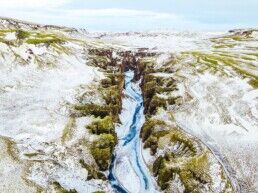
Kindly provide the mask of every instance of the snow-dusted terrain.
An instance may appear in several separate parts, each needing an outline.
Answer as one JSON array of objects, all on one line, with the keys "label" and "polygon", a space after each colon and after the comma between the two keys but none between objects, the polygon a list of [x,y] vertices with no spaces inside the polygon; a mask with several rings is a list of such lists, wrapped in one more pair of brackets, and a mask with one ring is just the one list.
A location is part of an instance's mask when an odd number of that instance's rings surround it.
[{"label": "snow-dusted terrain", "polygon": [[[93,115],[81,116],[74,116],[74,105],[91,103],[105,105],[99,85],[113,67],[103,69],[94,63],[106,64],[106,58],[92,58],[92,49],[113,49],[112,58],[120,58],[115,52],[132,50],[134,52],[146,48],[156,55],[145,58],[151,70],[150,75],[164,79],[166,84],[173,79],[173,90],[158,92],[155,96],[165,100],[176,98],[175,103],[171,104],[166,103],[166,108],[161,107],[154,113],[147,117],[165,121],[167,130],[173,132],[170,128],[176,128],[182,137],[194,145],[194,159],[205,154],[207,158],[209,179],[197,192],[243,192],[254,193],[258,191],[258,33],[254,30],[252,34],[245,34],[240,30],[233,33],[150,32],[134,33],[88,33],[82,30],[53,26],[45,26],[7,19],[0,19],[0,182],[0,192],[6,193],[23,192],[69,192],[90,193],[98,191],[111,192],[115,191],[107,179],[95,178],[89,179],[90,173],[94,173],[82,163],[98,168],[92,154],[91,143],[100,138],[85,128],[96,119]],[[132,156],[116,155],[118,159],[114,170],[118,181],[129,192],[141,192],[143,183],[139,173],[147,174],[148,179],[159,181],[158,177],[154,177],[152,166],[156,159],[173,150],[173,145],[165,135],[159,143],[156,154],[152,155],[137,136],[135,143],[145,165],[143,173],[137,167],[127,168],[125,166],[133,165],[133,148],[123,149],[119,140],[117,153],[132,154]],[[115,123],[118,139],[123,139],[129,131],[137,103],[125,91],[121,95],[123,108],[120,115],[120,123]],[[183,192],[186,187],[179,175],[175,175],[169,182],[169,186],[164,192]],[[188,153],[167,162],[169,168],[182,168],[190,158]],[[150,192],[163,190],[159,189],[156,182],[152,182]],[[141,117],[139,128],[145,119]],[[102,171],[107,177],[109,171]]]}]

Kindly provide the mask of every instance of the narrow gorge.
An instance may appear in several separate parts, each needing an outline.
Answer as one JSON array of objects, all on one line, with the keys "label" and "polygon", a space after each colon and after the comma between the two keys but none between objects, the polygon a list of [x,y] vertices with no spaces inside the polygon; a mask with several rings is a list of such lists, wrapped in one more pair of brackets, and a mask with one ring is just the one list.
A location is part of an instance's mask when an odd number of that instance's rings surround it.
[{"label": "narrow gorge", "polygon": [[0,18],[0,170],[0,192],[7,193],[19,192],[52,193],[152,193],[160,192],[171,193],[257,193],[257,138],[258,119],[257,64],[258,58],[257,51],[258,33],[254,30],[243,31],[239,30],[222,33],[162,32],[92,33],[82,29],[36,24],[4,18]]}]

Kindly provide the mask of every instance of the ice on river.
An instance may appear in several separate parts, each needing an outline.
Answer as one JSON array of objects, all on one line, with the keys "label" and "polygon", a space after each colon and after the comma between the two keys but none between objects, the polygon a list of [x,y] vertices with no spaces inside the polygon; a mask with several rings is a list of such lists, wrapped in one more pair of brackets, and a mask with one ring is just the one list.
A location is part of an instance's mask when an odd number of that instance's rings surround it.
[{"label": "ice on river", "polygon": [[119,187],[119,190],[122,189],[126,192],[131,192],[135,193],[140,192],[156,192],[156,186],[155,181],[150,174],[146,165],[145,165],[141,151],[141,141],[139,135],[141,127],[145,121],[144,117],[143,108],[143,101],[139,87],[139,83],[133,83],[132,80],[134,76],[134,71],[129,71],[125,73],[125,88],[124,93],[125,97],[123,101],[123,110],[120,117],[121,119],[121,126],[117,127],[117,131],[119,140],[119,143],[115,151],[113,163],[114,167],[111,167],[110,172],[114,177],[116,179],[111,180],[111,184],[112,184],[114,188]]}]

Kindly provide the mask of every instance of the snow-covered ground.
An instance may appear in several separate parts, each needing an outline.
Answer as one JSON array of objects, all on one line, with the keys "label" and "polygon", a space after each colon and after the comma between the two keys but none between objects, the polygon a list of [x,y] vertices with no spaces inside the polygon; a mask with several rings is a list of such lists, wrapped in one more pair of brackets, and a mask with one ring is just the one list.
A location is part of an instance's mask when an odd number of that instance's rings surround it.
[{"label": "snow-covered ground", "polygon": [[[35,32],[52,34],[65,39],[65,43],[51,44],[38,44],[20,43],[14,31],[7,28],[18,24],[11,24],[5,20],[0,20],[0,148],[2,149],[0,159],[0,192],[35,192],[42,189],[46,192],[54,192],[52,183],[57,182],[67,189],[75,189],[79,192],[92,192],[100,190],[112,192],[111,186],[107,181],[97,180],[87,181],[88,171],[79,164],[79,160],[83,159],[90,163],[94,161],[84,140],[91,142],[94,138],[84,127],[92,122],[92,117],[85,117],[76,119],[73,131],[67,136],[65,132],[66,125],[70,122],[70,114],[71,106],[76,103],[79,96],[87,89],[91,89],[105,77],[104,73],[97,68],[90,65],[87,59],[87,48],[112,46],[118,49],[134,50],[138,48],[148,48],[161,54],[156,61],[156,70],[165,66],[171,69],[170,73],[164,72],[155,75],[175,79],[178,90],[168,95],[173,96],[180,96],[181,100],[178,104],[170,106],[166,112],[157,116],[172,115],[177,125],[192,136],[202,141],[204,145],[212,151],[217,153],[217,157],[229,171],[233,178],[238,180],[243,192],[253,193],[258,191],[258,92],[257,88],[258,54],[257,33],[252,38],[224,37],[225,33],[157,32],[135,33],[123,33],[91,34],[67,28],[43,27],[33,28],[33,24],[20,23],[20,28],[31,32],[30,36],[34,38],[39,35]],[[127,176],[123,182],[131,192],[139,191],[140,186],[134,170],[126,169],[123,165],[117,165],[117,176]],[[128,120],[133,115],[129,112],[135,107],[130,98],[126,98],[123,103],[125,108],[122,112],[121,123],[117,128],[118,136],[122,137],[127,131],[120,130],[129,126]],[[153,162],[153,158],[149,154],[149,150],[143,150],[145,160],[148,164]],[[95,98],[96,102],[101,103],[101,98]],[[128,164],[129,160],[125,159],[121,161]],[[134,179],[134,183],[129,183],[130,179]],[[214,177],[218,170],[214,169]]]},{"label": "snow-covered ground", "polygon": [[[69,117],[71,106],[77,103],[77,98],[88,89],[87,87],[97,83],[106,76],[98,68],[87,65],[87,58],[84,53],[86,48],[86,43],[74,40],[69,40],[62,44],[59,49],[55,45],[19,43],[16,36],[16,33],[8,30],[10,26],[6,25],[0,32],[2,32],[0,44],[0,125],[1,147],[6,158],[0,161],[2,170],[0,177],[0,192],[33,192],[40,189],[50,192],[55,191],[50,183],[57,182],[63,187],[67,189],[75,189],[79,192],[92,192],[100,190],[106,190],[109,184],[100,180],[94,180],[87,182],[88,171],[79,164],[79,159],[84,159],[88,163],[94,162],[89,150],[90,149],[81,143],[82,140],[91,141],[92,136],[87,133],[85,126],[93,122],[91,117],[76,118],[75,127],[67,138],[65,131],[66,126],[71,118]],[[51,30],[40,30],[35,32],[28,25],[26,29],[30,32],[32,37],[36,32],[44,34],[56,34],[62,37],[62,33]],[[14,153],[17,157],[17,160],[11,161]],[[8,177],[8,171],[12,173],[13,177]],[[98,97],[94,99],[98,102]],[[12,43],[5,42],[10,40]],[[66,34],[70,39],[69,34]]]}]

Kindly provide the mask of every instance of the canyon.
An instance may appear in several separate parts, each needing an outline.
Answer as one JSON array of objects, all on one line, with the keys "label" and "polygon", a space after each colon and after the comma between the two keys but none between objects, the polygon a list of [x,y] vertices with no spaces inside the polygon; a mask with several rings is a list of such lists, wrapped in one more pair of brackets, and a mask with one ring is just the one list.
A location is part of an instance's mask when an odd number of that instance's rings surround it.
[{"label": "canyon", "polygon": [[226,193],[257,192],[258,112],[258,67],[258,33],[256,29],[236,30],[228,32],[184,32],[168,31],[113,33],[89,32],[85,30],[58,26],[34,24],[7,18],[0,18],[0,142],[1,146],[0,163],[0,193],[15,192],[99,193],[108,192],[165,192],[170,193],[203,192]]}]

